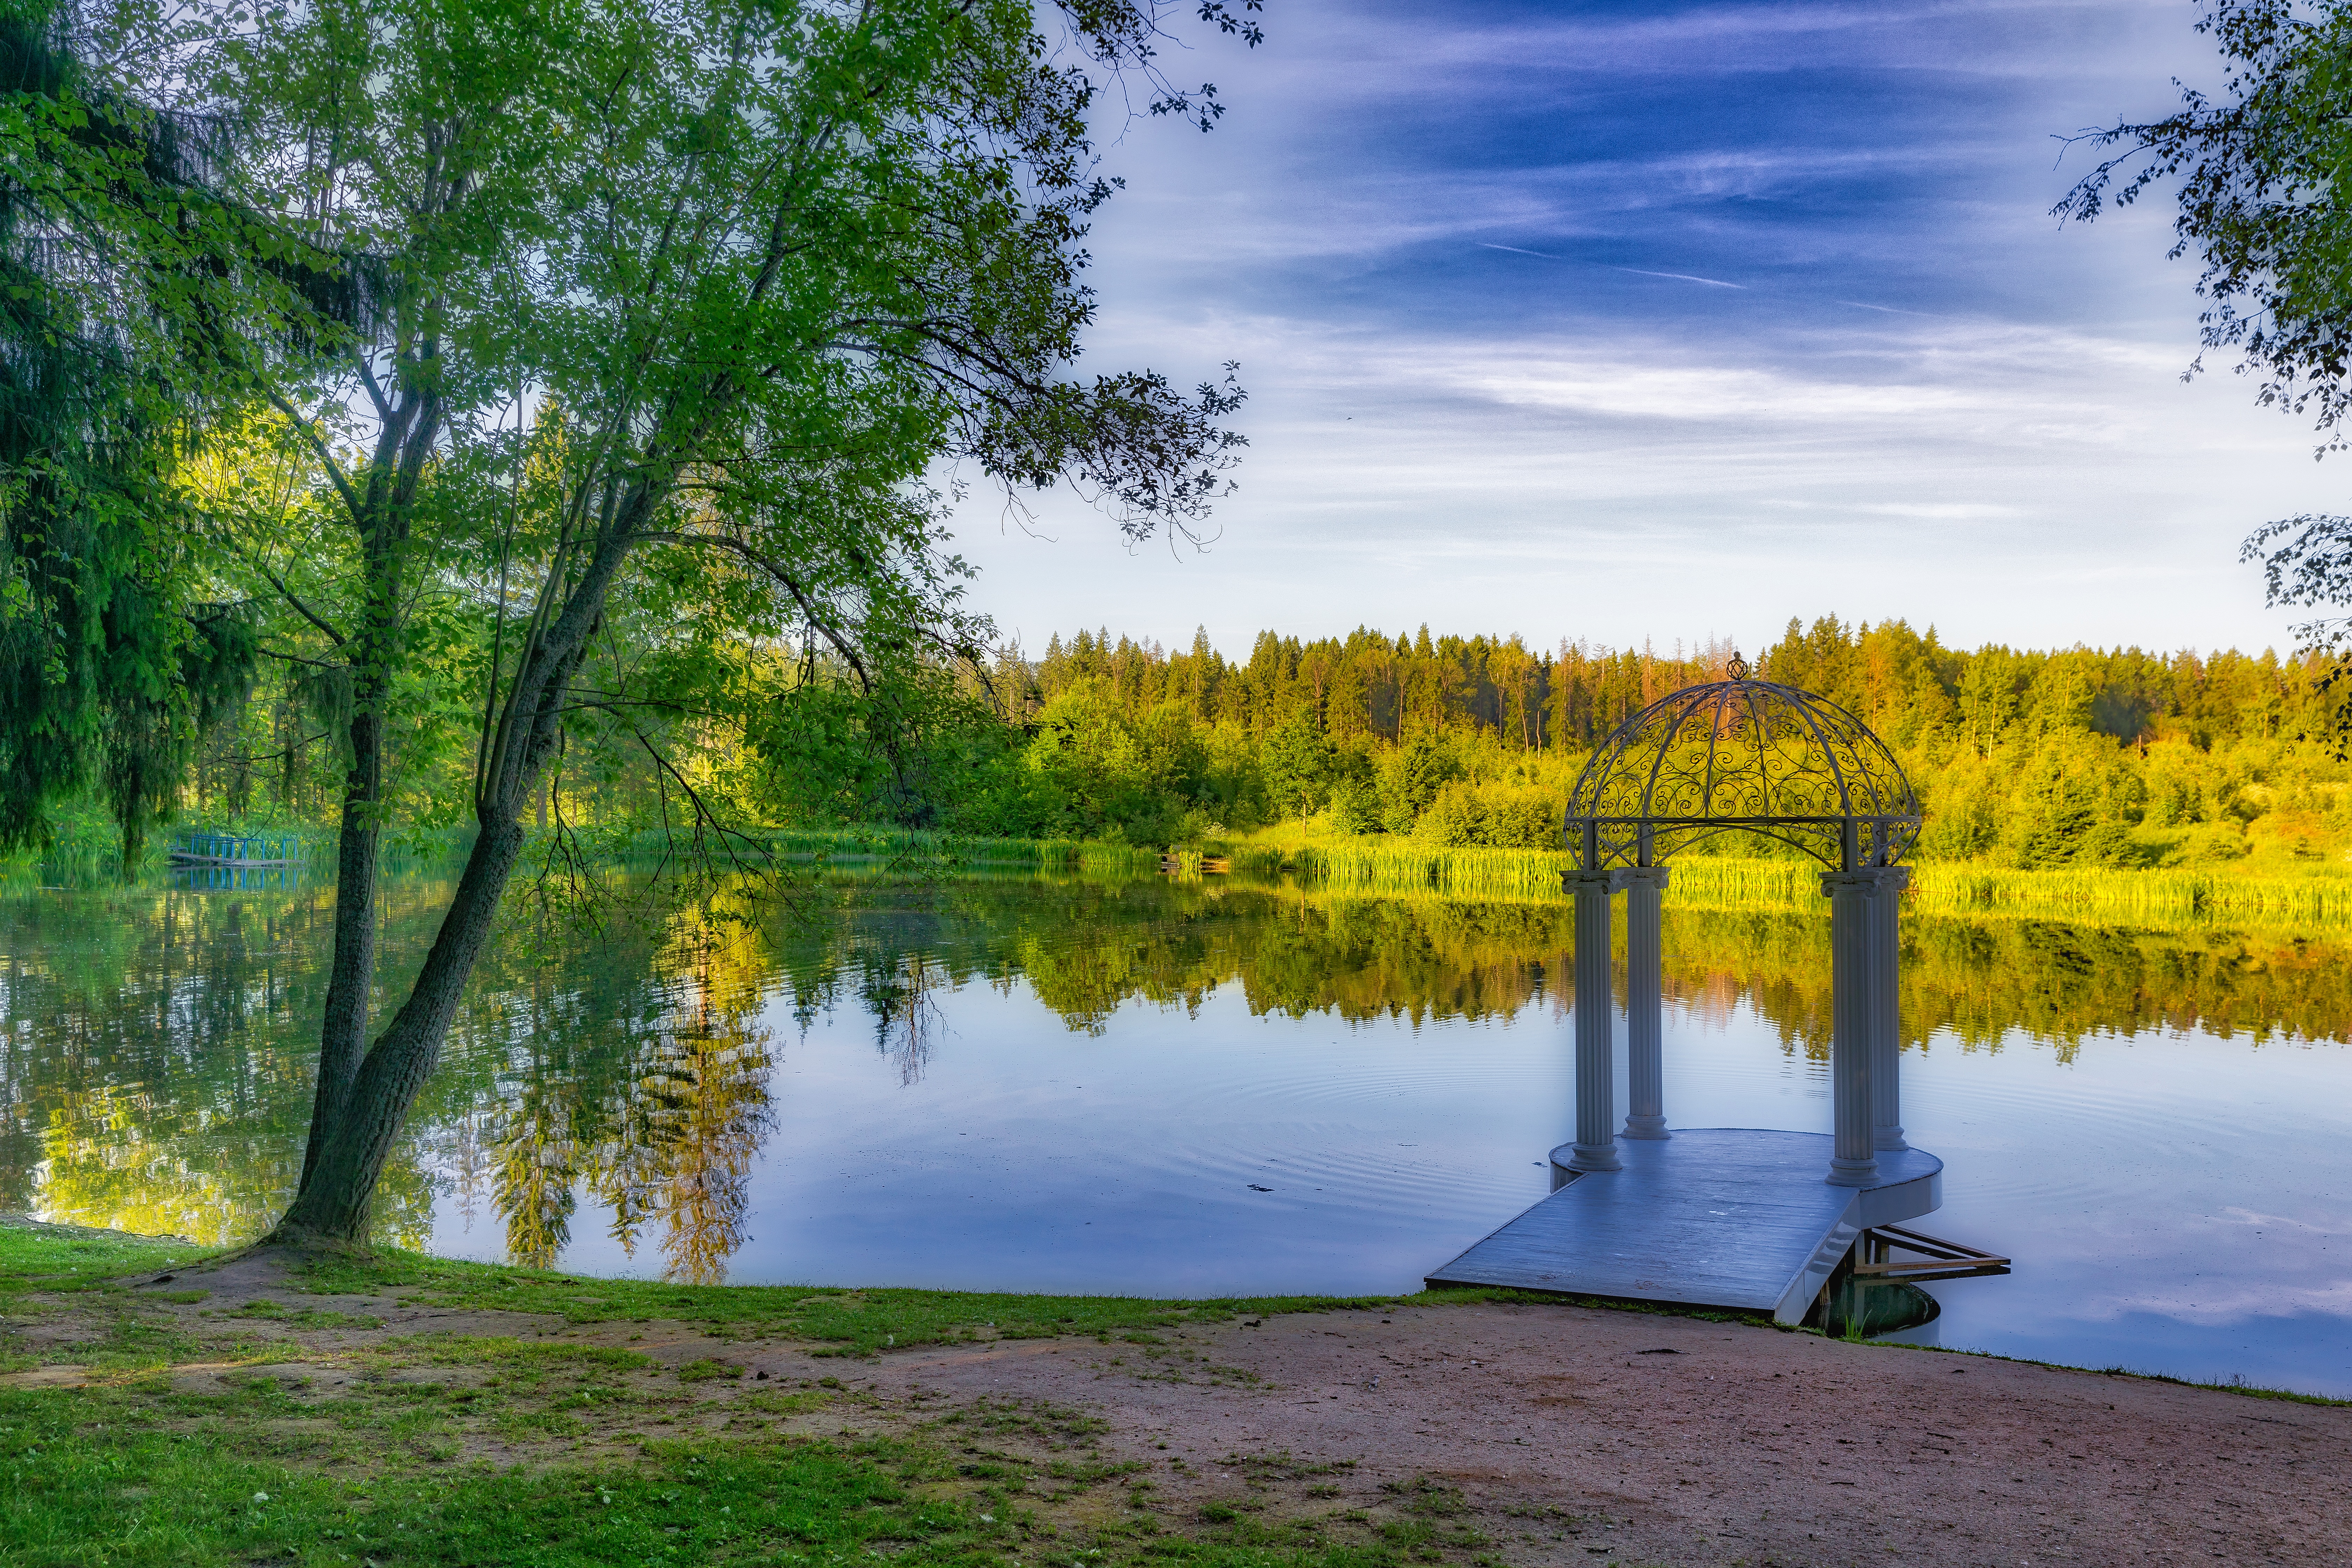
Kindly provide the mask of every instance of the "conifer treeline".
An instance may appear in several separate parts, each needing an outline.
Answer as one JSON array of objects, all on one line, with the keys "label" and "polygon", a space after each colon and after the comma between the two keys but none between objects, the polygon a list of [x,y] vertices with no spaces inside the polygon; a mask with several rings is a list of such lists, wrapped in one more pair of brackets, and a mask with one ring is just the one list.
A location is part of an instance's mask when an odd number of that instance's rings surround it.
[{"label": "conifer treeline", "polygon": [[[1102,630],[1051,638],[1041,658],[1010,655],[999,665],[1000,700],[1008,718],[1026,721],[1074,687],[1097,684],[1134,718],[1172,702],[1202,724],[1230,724],[1261,735],[1306,712],[1333,739],[1402,742],[1422,732],[1487,733],[1517,750],[1583,752],[1641,708],[1688,684],[1725,678],[1736,647],[1725,638],[1664,654],[1651,647],[1613,650],[1564,637],[1553,649],[1530,649],[1521,637],[1433,637],[1425,625],[1412,637],[1360,628],[1345,637],[1307,640],[1262,631],[1245,663],[1226,659],[1200,630],[1181,652]],[[1897,620],[1848,626],[1828,616],[1807,626],[1791,618],[1781,639],[1751,659],[1758,676],[1819,693],[1849,709],[1896,746],[1910,747],[1942,731],[1986,755],[2018,731],[2087,731],[2131,743],[2180,737],[2203,749],[2303,731],[2324,722],[2314,660],[2230,652],[2150,654],[2140,649],[2019,651],[1999,645],[1958,651]]]},{"label": "conifer treeline", "polygon": [[1336,741],[1363,738],[1397,742],[1417,733],[1487,731],[1527,750],[1582,749],[1648,702],[1692,681],[1719,678],[1732,651],[1728,643],[1664,657],[1647,650],[1609,651],[1563,640],[1556,651],[1530,650],[1520,637],[1433,637],[1425,625],[1412,637],[1388,637],[1362,627],[1343,638],[1301,639],[1262,631],[1246,663],[1229,662],[1197,630],[1191,649],[1171,655],[1157,644],[1080,631],[1066,644],[1054,636],[1043,658],[1022,668],[1032,700],[1040,706],[1083,680],[1100,679],[1137,713],[1170,700],[1184,703],[1197,721],[1265,732],[1307,710]]},{"label": "conifer treeline", "polygon": [[[1550,846],[1563,795],[1591,746],[1640,708],[1685,685],[1725,677],[1735,649],[1727,642],[1613,651],[1577,641],[1538,651],[1517,637],[1394,637],[1362,628],[1341,639],[1260,635],[1246,661],[1229,660],[1199,634],[1182,652],[1102,631],[1053,638],[1040,658],[1003,653],[990,693],[1005,748],[983,766],[969,745],[908,797],[915,808],[901,819],[1002,833],[1123,836],[1139,842],[1234,832],[1303,817],[1340,832],[1407,834],[1442,845]],[[1897,620],[1851,625],[1826,617],[1787,631],[1753,660],[1758,675],[1823,695],[1859,716],[1893,746],[1928,809],[1920,858],[2024,866],[2338,861],[2352,843],[2347,767],[2333,757],[2333,709],[2317,658],[2119,649],[1954,649]],[[837,795],[811,814],[856,815]]]}]

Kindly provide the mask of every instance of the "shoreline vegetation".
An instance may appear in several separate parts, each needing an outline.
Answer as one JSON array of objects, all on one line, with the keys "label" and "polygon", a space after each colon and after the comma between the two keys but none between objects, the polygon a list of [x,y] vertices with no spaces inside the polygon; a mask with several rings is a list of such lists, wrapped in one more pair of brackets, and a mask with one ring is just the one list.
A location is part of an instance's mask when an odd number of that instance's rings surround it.
[{"label": "shoreline vegetation", "polygon": [[[1516,637],[1383,637],[1361,630],[1342,640],[1262,636],[1246,660],[1100,633],[1054,640],[1041,658],[1003,648],[988,675],[929,668],[869,689],[812,649],[746,674],[742,704],[675,737],[680,777],[696,780],[692,809],[636,752],[570,769],[520,818],[533,837],[558,831],[592,858],[646,855],[669,825],[727,839],[729,824],[790,854],[902,854],[1069,869],[1168,851],[1226,852],[1235,871],[1304,876],[1339,886],[1500,897],[1546,896],[1551,855],[1562,802],[1593,748],[1622,719],[1672,689],[1724,676],[1729,646],[1685,649],[1529,648]],[[2029,913],[2083,910],[2104,919],[2329,921],[2352,919],[2352,762],[2335,755],[2337,713],[2324,658],[1948,647],[1896,621],[1849,625],[1823,618],[1759,653],[1759,672],[1839,702],[1892,745],[1926,807],[1916,907]],[[289,750],[299,693],[258,690],[197,752],[172,805],[184,826],[300,835],[320,860],[331,855],[340,754],[323,733]],[[471,786],[424,767],[387,800],[386,858],[419,858],[458,840]],[[47,862],[92,879],[121,864],[121,828],[105,802],[89,795],[54,803]],[[1681,872],[1694,897],[1789,901],[1801,869],[1697,868],[1686,853]],[[1727,839],[1711,846],[1734,859],[1779,852]],[[163,832],[154,832],[134,866],[161,865]],[[440,721],[469,734],[471,721],[455,708]]]},{"label": "shoreline vegetation", "polygon": [[[1021,868],[1047,874],[1202,876],[1203,861],[1219,862],[1240,883],[1284,881],[1327,892],[1537,903],[1566,902],[1560,879],[1573,862],[1565,851],[1439,846],[1384,836],[1310,835],[1292,824],[1289,829],[1160,847],[1115,842],[998,837],[875,826],[752,831],[731,839],[729,851],[755,864],[769,859],[927,877]],[[2060,867],[2040,869],[1934,861],[1914,866],[1908,910],[1940,917],[2005,916],[2091,925],[2215,925],[2352,927],[2352,875],[2328,865],[2283,871],[2226,865],[2189,868]],[[1683,907],[1727,910],[1811,910],[1819,904],[1818,867],[1806,859],[1699,854],[1674,859],[1667,899]],[[76,839],[8,863],[12,879],[54,874],[79,880],[120,875],[112,846]],[[601,859],[620,867],[649,865],[687,851],[684,837],[643,831],[593,840]],[[425,862],[462,853],[467,834],[424,833],[387,847],[387,859]],[[333,837],[326,829],[269,826],[252,829],[300,840],[306,868],[331,873]],[[165,869],[168,837],[142,859],[144,873]]]},{"label": "shoreline vegetation", "polygon": [[[1561,1306],[1728,1324],[1913,1352],[2072,1371],[2312,1405],[2352,1408],[2352,1399],[2231,1380],[2195,1381],[2118,1365],[2090,1366],[1776,1323],[1769,1316],[1677,1305],[1452,1284],[1359,1296],[1315,1294],[1192,1299],[950,1290],[917,1288],[684,1282],[665,1279],[579,1275],[551,1268],[446,1258],[395,1247],[305,1255],[266,1246],[209,1247],[185,1238],[47,1221],[0,1210],[0,1307],[26,1317],[27,1296],[84,1297],[96,1305],[135,1309],[135,1287],[188,1286],[147,1299],[181,1307],[205,1298],[206,1271],[257,1257],[289,1271],[290,1291],[322,1296],[402,1290],[417,1304],[449,1313],[490,1310],[551,1316],[576,1329],[611,1321],[686,1323],[720,1333],[787,1334],[814,1358],[873,1359],[892,1351],[983,1342],[1106,1336],[1286,1314],[1505,1303]],[[79,1343],[56,1334],[29,1339],[0,1323],[0,1381],[58,1364],[84,1367],[113,1382],[153,1374],[182,1344],[119,1331],[103,1340]],[[241,1316],[299,1324],[305,1313],[282,1305]],[[320,1328],[362,1326],[310,1312]]]}]

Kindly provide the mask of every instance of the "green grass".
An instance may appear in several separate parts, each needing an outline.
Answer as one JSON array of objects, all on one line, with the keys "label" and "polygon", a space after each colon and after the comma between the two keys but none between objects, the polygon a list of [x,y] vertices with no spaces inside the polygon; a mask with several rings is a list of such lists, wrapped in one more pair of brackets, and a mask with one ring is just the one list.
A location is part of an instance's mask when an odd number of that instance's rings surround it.
[{"label": "green grass", "polygon": [[[1411,1560],[1473,1565],[1470,1539],[1394,1531],[1391,1521],[1262,1517],[1255,1509],[1186,1520],[1158,1505],[1139,1464],[1094,1451],[1100,1419],[1041,1405],[986,1400],[929,1411],[887,1407],[833,1376],[753,1380],[740,1361],[711,1355],[669,1370],[629,1347],[511,1335],[412,1334],[338,1350],[335,1342],[242,1339],[258,1319],[277,1331],[342,1327],[365,1321],[298,1306],[299,1289],[229,1312],[183,1317],[200,1339],[172,1338],[156,1296],[105,1283],[103,1271],[190,1261],[184,1245],[0,1226],[0,1273],[16,1311],[76,1314],[89,1340],[49,1345],[50,1359],[101,1363],[103,1345],[144,1335],[163,1353],[86,1388],[0,1384],[0,1564],[7,1568],[210,1568],[272,1563],[424,1568],[705,1563],[825,1568],[881,1555],[933,1568],[1065,1561],[1089,1568],[1402,1568]],[[1391,1303],[1394,1298],[1165,1302],[1099,1298],[666,1286],[447,1263],[399,1254],[320,1264],[300,1277],[300,1288],[560,1314],[573,1324],[680,1318],[709,1327],[814,1339],[844,1351],[952,1339],[964,1330],[1155,1338],[1150,1330],[1265,1312]]]},{"label": "green grass", "polygon": [[888,1545],[902,1556],[945,1563],[995,1560],[1027,1534],[1008,1513],[982,1523],[987,1500],[918,1497],[907,1483],[938,1463],[919,1447],[881,1439],[688,1440],[650,1443],[626,1463],[497,1466],[396,1461],[357,1478],[344,1466],[298,1463],[269,1452],[272,1426],[299,1417],[304,1407],[266,1384],[194,1410],[135,1393],[0,1392],[0,1564],[207,1564],[281,1561],[302,1564],[477,1564],[817,1563]]},{"label": "green grass", "polygon": [[[1158,847],[1077,840],[994,837],[866,825],[809,829],[762,829],[706,839],[704,849],[719,855],[772,856],[793,860],[888,862],[902,869],[949,870],[964,868],[1024,867],[1055,871],[1143,874],[1158,870]],[[110,884],[120,879],[120,839],[109,823],[100,831],[64,834],[48,850],[0,858],[0,884],[37,885],[47,876],[78,886],[89,882]],[[584,836],[590,853],[615,867],[635,867],[687,850],[688,836],[647,829],[593,831]],[[386,840],[387,859],[426,863],[449,859],[466,848],[470,829],[401,829]],[[264,836],[299,838],[312,871],[331,876],[334,828],[310,826],[254,829]],[[144,872],[160,872],[166,865],[171,840],[185,825],[153,835],[141,864]]]},{"label": "green grass", "polygon": [[47,1291],[104,1287],[119,1277],[190,1261],[205,1255],[205,1250],[180,1239],[135,1237],[120,1232],[38,1224],[14,1215],[0,1215],[0,1294],[36,1289]]},{"label": "green grass", "polygon": [[[2168,926],[2224,924],[2332,926],[2352,924],[2352,879],[2328,870],[2276,876],[2232,869],[2137,869],[2060,868],[2024,870],[1931,863],[1914,868],[1908,908],[1920,913],[1940,915],[2008,914],[2094,923]],[[1668,898],[1685,905],[1732,909],[1771,907],[1808,910],[1820,908],[1819,868],[1805,862],[1693,858],[1675,861]]]},{"label": "green grass", "polygon": [[[1244,1317],[1395,1304],[1401,1298],[1308,1296],[1181,1301],[1111,1297],[951,1292],[898,1289],[845,1289],[813,1287],[696,1286],[642,1280],[602,1279],[440,1259],[387,1249],[373,1260],[331,1259],[313,1264],[305,1282],[320,1293],[348,1294],[400,1289],[413,1300],[452,1308],[497,1310],[556,1315],[577,1326],[618,1321],[675,1321],[724,1334],[779,1336],[816,1342],[818,1354],[870,1355],[883,1351],[986,1338],[1016,1339],[1127,1334],[1192,1322],[1223,1322]],[[1444,1300],[1501,1300],[1508,1293],[1448,1291]]]},{"label": "green grass", "polygon": [[1438,892],[1459,898],[1561,900],[1561,877],[1571,862],[1563,853],[1544,850],[1440,847],[1404,840],[1371,839],[1304,844],[1290,852],[1289,866],[1305,879],[1328,890],[1381,893]]},{"label": "green grass", "polygon": [[43,1359],[120,1368],[88,1388],[0,1384],[0,1568],[214,1568],[276,1563],[393,1568],[595,1568],[676,1563],[830,1568],[885,1556],[929,1568],[1406,1568],[1414,1563],[1496,1568],[1458,1487],[1432,1476],[1389,1483],[1362,1507],[1334,1505],[1347,1465],[1239,1453],[1215,1462],[1242,1491],[1183,1510],[1160,1500],[1145,1466],[1097,1449],[1105,1422],[1084,1412],[1013,1400],[887,1405],[838,1375],[748,1376],[750,1355],[710,1354],[669,1368],[635,1347],[550,1334],[400,1333],[359,1344],[299,1336],[367,1321],[298,1304],[306,1290],[551,1315],[578,1326],[682,1320],[716,1334],[790,1338],[849,1353],[967,1337],[1078,1334],[1182,1360],[1184,1326],[1293,1311],[1553,1299],[1474,1289],[1367,1298],[1296,1297],[1185,1302],[1094,1297],[671,1285],[594,1279],[393,1254],[314,1265],[275,1301],[222,1313],[165,1311],[156,1292],[123,1289],[107,1275],[191,1262],[184,1244],[0,1223],[0,1283],[11,1317],[71,1317],[87,1339],[46,1345]]}]

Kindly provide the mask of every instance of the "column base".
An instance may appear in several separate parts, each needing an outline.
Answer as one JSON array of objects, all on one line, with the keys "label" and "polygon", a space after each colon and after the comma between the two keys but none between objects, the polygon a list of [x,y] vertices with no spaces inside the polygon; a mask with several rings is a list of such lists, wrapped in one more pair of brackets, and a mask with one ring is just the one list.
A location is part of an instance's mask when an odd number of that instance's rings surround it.
[{"label": "column base", "polygon": [[1664,1141],[1673,1136],[1666,1127],[1666,1120],[1663,1115],[1644,1116],[1628,1115],[1620,1136],[1626,1139],[1647,1141]]},{"label": "column base", "polygon": [[1575,1144],[1568,1167],[1578,1172],[1615,1172],[1623,1167],[1612,1142],[1599,1145]]},{"label": "column base", "polygon": [[1911,1146],[1907,1142],[1904,1130],[1898,1125],[1878,1127],[1874,1133],[1874,1149],[1879,1152],[1900,1152],[1908,1150]]},{"label": "column base", "polygon": [[1876,1160],[1849,1161],[1832,1158],[1825,1181],[1830,1184],[1856,1187],[1875,1184],[1879,1175]]}]

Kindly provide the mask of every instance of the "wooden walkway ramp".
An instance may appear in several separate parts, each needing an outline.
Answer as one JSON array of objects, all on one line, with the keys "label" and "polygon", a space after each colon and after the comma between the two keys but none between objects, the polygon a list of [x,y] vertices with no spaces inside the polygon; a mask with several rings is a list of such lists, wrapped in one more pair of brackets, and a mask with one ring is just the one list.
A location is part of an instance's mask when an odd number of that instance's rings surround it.
[{"label": "wooden walkway ramp", "polygon": [[1878,1154],[1879,1184],[1863,1189],[1825,1183],[1832,1140],[1828,1135],[1738,1129],[1676,1130],[1667,1141],[1620,1140],[1621,1172],[1583,1173],[1428,1277],[1430,1283],[1475,1284],[1769,1313],[1781,1322],[1798,1322],[1864,1228],[1913,1219],[1939,1206],[1941,1161],[1917,1150]]}]

